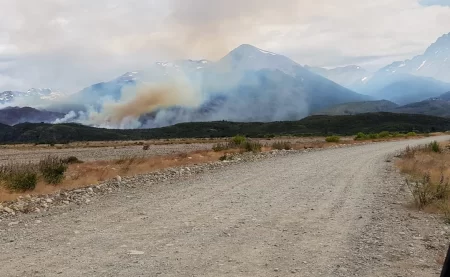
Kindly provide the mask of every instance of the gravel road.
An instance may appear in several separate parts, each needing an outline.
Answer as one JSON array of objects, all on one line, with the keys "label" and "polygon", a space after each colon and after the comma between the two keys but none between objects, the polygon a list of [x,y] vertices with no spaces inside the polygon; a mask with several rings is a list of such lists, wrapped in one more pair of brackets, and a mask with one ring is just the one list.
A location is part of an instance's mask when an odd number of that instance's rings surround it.
[{"label": "gravel road", "polygon": [[437,276],[440,268],[436,261],[439,253],[443,252],[450,232],[438,219],[406,208],[407,194],[399,176],[393,168],[391,160],[394,153],[408,145],[450,138],[440,137],[419,140],[382,143],[271,158],[260,161],[230,166],[219,171],[213,171],[183,180],[149,186],[141,184],[136,188],[102,196],[87,205],[65,207],[43,215],[31,215],[0,222],[0,276],[274,276]]}]

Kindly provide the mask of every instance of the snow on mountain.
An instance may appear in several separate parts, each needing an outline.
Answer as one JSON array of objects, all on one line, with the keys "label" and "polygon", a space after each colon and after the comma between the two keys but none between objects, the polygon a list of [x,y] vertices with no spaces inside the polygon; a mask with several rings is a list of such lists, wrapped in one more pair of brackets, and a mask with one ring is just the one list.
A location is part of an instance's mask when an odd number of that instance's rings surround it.
[{"label": "snow on mountain", "polygon": [[33,99],[48,100],[53,101],[63,97],[65,94],[61,92],[57,91],[53,91],[52,89],[48,88],[33,88],[24,92],[18,91],[8,91],[0,92],[0,104],[4,104],[9,103],[20,100],[29,100]]},{"label": "snow on mountain", "polygon": [[425,51],[424,54],[417,56],[409,60],[395,62],[381,69],[382,72],[389,74],[408,74],[426,77],[430,77],[445,82],[450,82],[450,33],[442,36]]},{"label": "snow on mountain", "polygon": [[313,72],[331,80],[345,87],[350,88],[360,86],[366,83],[370,79],[372,74],[361,67],[356,65],[349,65],[351,66],[340,67],[329,69],[322,68],[316,67],[312,67],[306,66],[307,69]]}]

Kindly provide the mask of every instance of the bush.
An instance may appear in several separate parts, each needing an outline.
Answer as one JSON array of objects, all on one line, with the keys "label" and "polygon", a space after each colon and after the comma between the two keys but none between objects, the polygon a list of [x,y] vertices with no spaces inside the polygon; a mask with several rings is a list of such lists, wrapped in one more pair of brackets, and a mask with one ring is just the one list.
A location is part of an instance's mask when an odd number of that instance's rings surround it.
[{"label": "bush", "polygon": [[336,143],[341,141],[339,140],[342,139],[338,136],[330,136],[325,139],[327,143],[328,142],[332,142]]},{"label": "bush", "polygon": [[5,165],[0,167],[0,181],[5,184],[6,188],[13,191],[25,191],[32,190],[36,187],[37,181],[37,173],[35,165],[31,164],[11,164]]},{"label": "bush", "polygon": [[272,148],[278,150],[291,150],[292,148],[292,144],[290,142],[286,141],[277,141],[279,142],[275,142],[272,144]]},{"label": "bush", "polygon": [[145,151],[149,150],[150,145],[149,147],[149,145],[144,145],[142,149]]},{"label": "bush", "polygon": [[408,137],[413,137],[418,135],[414,132],[410,132],[405,135]]},{"label": "bush", "polygon": [[243,145],[247,140],[246,137],[239,135],[234,136],[231,140],[231,144],[232,143],[237,146]]},{"label": "bush", "polygon": [[366,133],[365,135],[363,132],[359,132],[354,139],[355,140],[362,140],[367,139]]},{"label": "bush", "polygon": [[84,162],[78,159],[78,158],[74,156],[69,156],[71,157],[68,157],[64,159],[63,160],[64,163],[69,164],[73,164],[82,163]]},{"label": "bush", "polygon": [[261,152],[262,146],[259,142],[255,141],[250,141],[246,140],[241,146],[242,149],[248,152],[252,152],[256,153],[257,152]]},{"label": "bush", "polygon": [[429,144],[429,149],[432,151],[436,153],[441,153],[442,151],[440,146],[438,142],[437,141],[433,141],[433,142]]},{"label": "bush", "polygon": [[386,131],[382,131],[384,132],[380,132],[378,135],[379,138],[386,138],[391,136],[390,132]]},{"label": "bush", "polygon": [[406,179],[406,183],[410,190],[413,196],[416,205],[420,209],[436,201],[444,200],[448,198],[450,194],[449,182],[441,174],[440,182],[436,184],[431,181],[430,173],[425,173],[421,180],[413,181]]},{"label": "bush", "polygon": [[230,144],[224,143],[216,143],[218,144],[214,144],[212,148],[214,150],[212,151],[218,152],[226,150],[230,148],[229,145]]},{"label": "bush", "polygon": [[67,169],[67,163],[66,163],[61,159],[57,157],[49,156],[40,161],[39,164],[39,170],[42,175],[42,176],[47,183],[55,185],[61,183],[61,182],[64,178],[64,174]]}]

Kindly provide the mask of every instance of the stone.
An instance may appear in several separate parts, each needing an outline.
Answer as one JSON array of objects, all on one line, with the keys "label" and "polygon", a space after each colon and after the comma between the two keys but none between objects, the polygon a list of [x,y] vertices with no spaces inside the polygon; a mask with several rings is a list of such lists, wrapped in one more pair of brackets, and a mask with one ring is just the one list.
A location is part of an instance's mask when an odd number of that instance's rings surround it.
[{"label": "stone", "polygon": [[14,226],[19,224],[19,222],[17,221],[13,222],[8,223],[8,225],[9,227]]},{"label": "stone", "polygon": [[122,180],[121,176],[117,175],[115,178],[115,179],[117,182],[121,182]]},{"label": "stone", "polygon": [[141,251],[133,250],[131,250],[127,253],[130,255],[142,255],[146,252]]},{"label": "stone", "polygon": [[15,215],[15,211],[8,207],[5,207],[2,209],[10,214]]}]

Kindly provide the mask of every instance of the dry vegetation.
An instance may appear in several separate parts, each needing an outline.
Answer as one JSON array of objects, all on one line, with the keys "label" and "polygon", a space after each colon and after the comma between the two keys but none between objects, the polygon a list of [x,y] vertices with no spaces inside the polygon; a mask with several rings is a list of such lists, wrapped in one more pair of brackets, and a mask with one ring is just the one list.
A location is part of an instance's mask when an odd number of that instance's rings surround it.
[{"label": "dry vegetation", "polygon": [[[120,176],[124,177],[147,173],[166,168],[192,165],[227,159],[235,153],[250,152],[262,152],[274,150],[294,150],[317,149],[331,147],[336,145],[355,144],[362,143],[351,137],[340,137],[334,136],[326,138],[320,137],[301,138],[283,137],[268,139],[251,139],[241,136],[236,136],[232,138],[216,140],[204,139],[205,145],[198,151],[186,144],[197,143],[203,140],[170,140],[181,143],[180,148],[192,149],[191,151],[168,154],[149,151],[165,146],[158,144],[154,145],[155,141],[149,142],[128,142],[133,144],[133,151],[125,151],[123,156],[109,156],[111,145],[127,145],[116,142],[96,142],[94,147],[103,147],[96,160],[92,160],[90,156],[86,156],[76,148],[55,152],[43,150],[51,146],[29,146],[22,145],[16,147],[38,147],[26,155],[30,161],[33,156],[33,162],[17,162],[0,165],[0,202],[13,200],[20,196],[31,194],[47,194],[55,192],[61,189],[73,189],[88,186]],[[405,137],[392,137],[390,138],[376,139],[373,141],[406,139]],[[0,152],[8,161],[12,157]],[[172,143],[168,143],[167,148],[177,147]],[[81,160],[74,156],[75,153],[81,154]],[[85,147],[90,143],[81,143]],[[203,150],[209,146],[211,150]]]},{"label": "dry vegetation", "polygon": [[[58,173],[61,168],[57,166],[52,167],[57,173],[52,175],[50,171],[50,176],[54,177],[49,179],[43,177],[36,179],[36,184],[26,189],[16,189],[9,186],[2,182],[2,186],[0,186],[0,202],[13,200],[20,196],[31,194],[35,195],[42,194],[48,194],[63,189],[72,189],[84,187],[120,176],[131,176],[155,171],[166,168],[191,165],[215,161],[219,160],[220,157],[224,155],[224,152],[204,151],[198,151],[188,154],[183,153],[175,155],[148,157],[124,157],[120,159],[112,161],[76,162],[71,164],[67,164],[67,170],[65,171],[62,179],[58,179]],[[18,168],[27,168],[29,164],[23,164]],[[45,163],[53,163],[55,159],[53,156],[51,161]]]},{"label": "dry vegetation", "polygon": [[406,182],[411,192],[414,199],[414,206],[427,212],[440,213],[444,215],[446,221],[450,222],[450,142],[440,143],[434,142],[429,144],[413,148],[409,147],[402,153],[401,158],[397,163],[397,165],[403,173],[407,174]]}]

